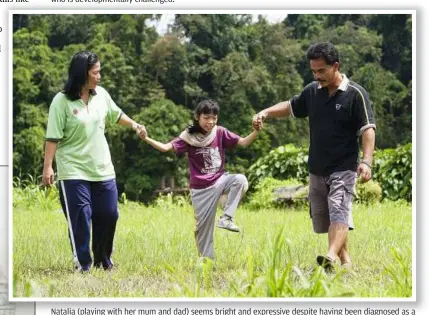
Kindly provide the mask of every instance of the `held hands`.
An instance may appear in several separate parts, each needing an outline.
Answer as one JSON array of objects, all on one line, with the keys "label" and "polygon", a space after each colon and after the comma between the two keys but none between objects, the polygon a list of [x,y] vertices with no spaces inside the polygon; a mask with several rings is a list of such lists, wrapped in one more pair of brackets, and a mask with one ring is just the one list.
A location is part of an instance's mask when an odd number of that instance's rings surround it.
[{"label": "held hands", "polygon": [[365,161],[361,161],[358,167],[357,172],[357,176],[361,178],[362,183],[364,183],[370,180],[372,176],[372,171],[369,163]]},{"label": "held hands", "polygon": [[267,114],[263,111],[261,111],[253,116],[252,125],[253,129],[259,132],[263,127],[263,123],[267,116]]},{"label": "held hands", "polygon": [[141,139],[145,139],[147,135],[147,131],[144,125],[138,124],[133,124],[133,128],[136,132],[136,133]]}]

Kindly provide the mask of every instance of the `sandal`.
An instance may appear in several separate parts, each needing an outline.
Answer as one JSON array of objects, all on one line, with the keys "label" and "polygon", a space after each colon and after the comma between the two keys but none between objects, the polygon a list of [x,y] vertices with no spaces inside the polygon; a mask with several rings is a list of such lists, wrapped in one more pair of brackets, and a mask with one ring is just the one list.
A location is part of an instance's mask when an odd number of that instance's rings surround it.
[{"label": "sandal", "polygon": [[326,256],[319,255],[316,260],[319,265],[325,269],[325,272],[330,273],[334,271],[335,270],[334,263],[334,262],[330,257]]}]

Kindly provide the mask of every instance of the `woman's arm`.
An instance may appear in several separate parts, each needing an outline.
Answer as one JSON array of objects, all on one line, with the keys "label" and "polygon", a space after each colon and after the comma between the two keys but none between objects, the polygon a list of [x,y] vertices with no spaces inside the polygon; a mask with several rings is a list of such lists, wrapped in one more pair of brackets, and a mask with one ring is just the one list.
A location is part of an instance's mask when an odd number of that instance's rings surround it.
[{"label": "woman's arm", "polygon": [[118,122],[119,124],[123,126],[130,127],[134,130],[141,136],[142,133],[146,134],[146,129],[144,125],[140,124],[139,124],[133,120],[124,113],[123,112]]},{"label": "woman's arm", "polygon": [[54,183],[54,172],[52,167],[53,161],[57,147],[57,142],[50,141],[46,141],[45,144],[45,150],[44,163],[42,177],[42,181],[44,185],[48,186]]}]

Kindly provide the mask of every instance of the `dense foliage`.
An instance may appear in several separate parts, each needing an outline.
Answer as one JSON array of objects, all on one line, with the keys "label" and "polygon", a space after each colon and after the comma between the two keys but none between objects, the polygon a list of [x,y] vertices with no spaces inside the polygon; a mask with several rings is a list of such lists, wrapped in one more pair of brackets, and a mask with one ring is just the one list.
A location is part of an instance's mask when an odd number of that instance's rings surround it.
[{"label": "dense foliage", "polygon": [[[412,145],[408,144],[394,149],[376,150],[374,154],[374,161],[372,169],[373,180],[379,183],[382,189],[382,197],[394,200],[401,199],[412,200]],[[292,145],[284,145],[273,150],[259,160],[249,168],[248,175],[250,186],[258,188],[265,178],[272,178],[280,180],[286,180],[295,179],[304,184],[308,183],[308,173],[307,169],[308,152],[308,148],[297,148]],[[362,189],[362,194],[376,194],[377,187],[370,183],[371,188],[366,192]],[[376,197],[372,197],[368,199],[379,199]]]},{"label": "dense foliage", "polygon": [[[377,123],[377,148],[389,148],[411,142],[411,85],[412,27],[411,15],[390,14],[374,15],[289,15],[282,23],[270,24],[261,16],[255,23],[250,15],[211,14],[207,15],[177,15],[167,34],[160,35],[147,22],[152,19],[159,19],[159,15],[100,14],[94,15],[75,14],[71,15],[13,15],[13,170],[15,177],[27,174],[37,177],[42,172],[44,138],[48,109],[54,95],[63,89],[71,56],[79,50],[92,50],[99,55],[102,65],[102,84],[125,113],[148,126],[149,133],[163,142],[172,139],[190,122],[192,108],[203,98],[210,97],[218,100],[221,106],[220,124],[243,136],[251,132],[250,121],[254,113],[268,106],[287,99],[298,93],[313,78],[304,53],[311,43],[322,40],[330,40],[340,49],[341,70],[368,90],[372,101]],[[186,164],[170,154],[162,155],[139,141],[135,134],[118,126],[109,126],[107,133],[120,189],[133,199],[147,199],[159,184],[162,177],[174,176],[179,187],[187,184]],[[308,145],[308,126],[306,120],[285,119],[271,122],[251,147],[230,153],[227,158],[228,170],[244,172],[259,158],[267,154],[273,148],[290,142],[299,147]],[[388,195],[399,193],[402,197],[407,193],[401,185],[394,181],[389,186]],[[302,178],[306,173],[300,168],[294,170],[296,177]],[[284,167],[292,172],[293,165],[275,166],[281,172]]]}]

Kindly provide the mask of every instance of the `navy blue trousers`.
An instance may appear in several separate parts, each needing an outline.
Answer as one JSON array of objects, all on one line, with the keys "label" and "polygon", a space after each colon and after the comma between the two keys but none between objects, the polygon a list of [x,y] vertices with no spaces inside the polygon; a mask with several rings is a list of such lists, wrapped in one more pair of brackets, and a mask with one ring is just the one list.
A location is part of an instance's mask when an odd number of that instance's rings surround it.
[{"label": "navy blue trousers", "polygon": [[[73,241],[70,236],[70,227],[69,228],[69,236],[71,243],[73,252],[77,259],[76,264],[81,270],[85,271],[89,270],[93,262],[95,267],[111,268],[113,264],[110,258],[112,253],[114,236],[119,213],[118,212],[118,193],[115,179],[98,182],[91,182],[83,180],[65,180],[59,182],[60,199],[64,214],[73,231]],[[91,227],[92,222],[92,249],[94,261],[92,261],[90,250]],[[67,200],[67,208],[64,201]],[[67,210],[69,214],[68,218]]]}]

